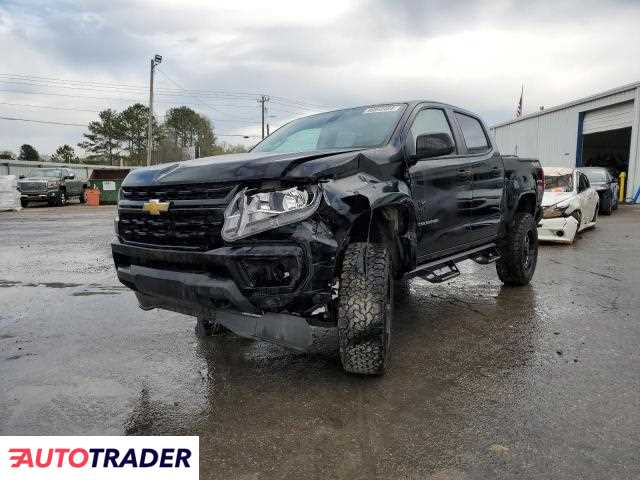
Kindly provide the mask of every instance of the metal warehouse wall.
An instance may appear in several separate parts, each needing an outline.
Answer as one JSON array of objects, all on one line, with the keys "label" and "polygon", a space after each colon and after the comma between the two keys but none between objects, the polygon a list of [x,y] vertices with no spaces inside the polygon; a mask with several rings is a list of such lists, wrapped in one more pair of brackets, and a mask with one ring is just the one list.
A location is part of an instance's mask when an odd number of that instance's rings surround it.
[{"label": "metal warehouse wall", "polygon": [[109,170],[120,170],[120,167],[116,166],[89,165],[77,164],[68,164],[49,162],[29,162],[13,160],[0,160],[0,175],[14,175],[18,176],[22,175],[26,175],[33,170],[39,168],[64,167],[72,169],[79,179],[87,179],[90,175],[94,168],[97,168]]},{"label": "metal warehouse wall", "polygon": [[576,102],[565,107],[552,108],[547,111],[509,123],[497,125],[491,129],[495,140],[501,152],[505,154],[515,154],[525,157],[539,158],[543,166],[563,166],[572,167],[576,165],[576,155],[578,143],[578,131],[580,114],[592,110],[625,102],[635,101],[629,168],[628,198],[632,197],[640,183],[639,160],[640,147],[638,149],[640,122],[639,95],[640,89],[635,85],[625,90],[591,99],[580,103]]}]

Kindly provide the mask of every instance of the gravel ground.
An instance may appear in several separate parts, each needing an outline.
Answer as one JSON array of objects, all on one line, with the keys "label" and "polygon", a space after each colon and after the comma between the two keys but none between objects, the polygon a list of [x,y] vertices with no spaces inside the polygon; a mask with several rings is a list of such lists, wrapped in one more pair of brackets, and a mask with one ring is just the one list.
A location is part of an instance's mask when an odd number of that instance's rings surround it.
[{"label": "gravel ground", "polygon": [[201,478],[330,478],[533,479],[566,478],[621,479],[640,478],[640,321],[640,208],[623,206],[612,217],[601,217],[596,230],[581,233],[573,246],[541,246],[538,270],[529,288],[503,289],[492,266],[463,263],[461,277],[436,286],[417,278],[397,302],[392,344],[393,365],[383,378],[359,378],[344,374],[332,349],[304,355],[230,335],[199,340],[193,334],[194,319],[169,312],[138,310],[134,295],[117,283],[110,259],[113,208],[74,205],[63,208],[32,207],[17,213],[0,212],[0,434],[189,434],[200,435]]}]

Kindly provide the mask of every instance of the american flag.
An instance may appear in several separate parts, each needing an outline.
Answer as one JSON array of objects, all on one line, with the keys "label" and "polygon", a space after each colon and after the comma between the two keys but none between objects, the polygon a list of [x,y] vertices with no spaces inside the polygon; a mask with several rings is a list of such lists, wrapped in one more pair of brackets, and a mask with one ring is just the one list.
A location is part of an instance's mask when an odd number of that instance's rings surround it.
[{"label": "american flag", "polygon": [[523,107],[523,87],[522,85],[520,98],[519,100],[516,111],[516,117],[520,117],[522,115]]}]

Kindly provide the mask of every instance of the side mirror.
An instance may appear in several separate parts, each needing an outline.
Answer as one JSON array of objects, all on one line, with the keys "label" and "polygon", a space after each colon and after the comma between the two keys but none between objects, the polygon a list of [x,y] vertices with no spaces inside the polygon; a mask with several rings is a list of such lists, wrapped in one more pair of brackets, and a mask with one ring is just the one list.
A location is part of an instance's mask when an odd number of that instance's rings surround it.
[{"label": "side mirror", "polygon": [[63,178],[66,179],[73,180],[75,177],[75,175],[71,174],[73,175],[67,175]]},{"label": "side mirror", "polygon": [[453,140],[449,134],[445,133],[421,134],[416,139],[416,152],[414,158],[419,159],[429,158],[439,156],[450,154],[455,151],[455,146]]},{"label": "side mirror", "polygon": [[24,179],[25,177],[25,175],[21,175],[20,174],[19,179]]}]

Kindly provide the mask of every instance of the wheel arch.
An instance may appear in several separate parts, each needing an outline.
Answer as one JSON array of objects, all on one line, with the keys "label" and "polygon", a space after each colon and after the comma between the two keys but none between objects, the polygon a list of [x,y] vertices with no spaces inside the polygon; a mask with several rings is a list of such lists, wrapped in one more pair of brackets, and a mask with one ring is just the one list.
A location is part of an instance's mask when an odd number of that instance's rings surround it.
[{"label": "wheel arch", "polygon": [[347,244],[355,242],[384,242],[390,246],[394,265],[394,275],[397,277],[415,266],[416,258],[416,216],[412,201],[407,198],[397,202],[387,203],[363,212],[353,223],[349,231]]}]

